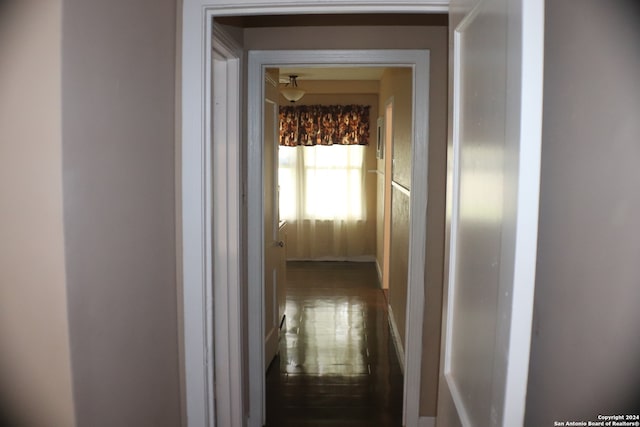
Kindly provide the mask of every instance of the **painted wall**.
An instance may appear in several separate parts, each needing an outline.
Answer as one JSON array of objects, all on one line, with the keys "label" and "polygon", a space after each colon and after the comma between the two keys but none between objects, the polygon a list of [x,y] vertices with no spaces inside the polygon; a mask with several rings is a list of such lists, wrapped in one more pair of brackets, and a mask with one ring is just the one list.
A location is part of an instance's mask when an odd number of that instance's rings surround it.
[{"label": "painted wall", "polygon": [[176,1],[172,0],[131,2],[127,1],[66,0],[63,9],[62,58],[62,147],[65,238],[72,368],[77,421],[79,425],[104,426],[124,425],[139,426],[180,426],[180,394],[176,272],[174,134],[176,35]]},{"label": "painted wall", "polygon": [[[379,281],[383,289],[388,289],[388,280],[385,280],[383,270],[385,261],[384,259],[385,251],[384,253],[385,238],[384,234],[385,202],[385,191],[384,158],[376,161],[376,221],[376,264]],[[380,134],[381,143],[384,147],[384,126],[382,126]],[[383,156],[386,156],[385,151],[383,147]],[[380,114],[379,115],[384,121],[384,116]],[[376,125],[376,135],[377,133],[377,123]]]},{"label": "painted wall", "polygon": [[60,119],[61,37],[62,0],[53,0],[45,2],[20,0],[0,3],[0,131],[0,425],[39,427],[75,425],[72,390],[67,311],[67,300],[64,250],[62,191],[62,135]]},{"label": "painted wall", "polygon": [[[391,160],[392,166],[391,180],[410,191],[412,131],[412,86],[413,73],[410,68],[388,68],[384,73],[380,83],[380,108],[379,115],[384,116],[384,110],[388,101],[393,99],[393,117],[391,149],[385,153],[385,160]],[[382,265],[383,269],[389,268],[389,300],[398,330],[403,348],[405,347],[406,309],[408,261],[409,213],[409,194],[392,185],[390,194],[391,202],[391,234],[390,247],[384,249],[390,251],[389,265]],[[383,199],[385,194],[379,194]],[[390,172],[385,169],[385,174]]]},{"label": "painted wall", "polygon": [[640,112],[640,51],[634,41],[640,39],[640,5],[631,1],[600,2],[593,0],[573,0],[560,2],[546,1],[545,52],[541,196],[533,330],[525,425],[530,426],[552,425],[554,420],[596,420],[597,414],[637,414],[640,410],[640,336],[638,332],[640,291],[640,235],[638,228],[640,205],[640,123],[638,119]]},{"label": "painted wall", "polygon": [[446,196],[448,105],[448,29],[440,26],[431,36],[427,46],[430,50],[429,127],[427,229],[425,276],[425,303],[423,335],[423,353],[421,373],[421,403],[420,412],[421,416],[434,417],[436,413],[440,355],[443,279],[444,281],[444,261]]},{"label": "painted wall", "polygon": [[[447,61],[446,44],[447,32],[444,28],[434,39],[431,47],[429,133],[429,143],[427,229],[427,241],[425,271],[425,311],[424,315],[421,396],[421,415],[432,417],[436,415],[439,362],[444,251],[445,201],[446,172],[447,94]],[[392,96],[394,101],[393,126],[393,181],[405,188],[411,190],[411,83],[412,75],[409,69],[388,69],[381,82],[380,101],[380,115],[384,114],[384,105]],[[403,344],[405,348],[407,259],[409,208],[409,198],[396,186],[392,186],[391,238],[390,281],[389,298]],[[383,161],[378,161],[378,168],[383,169]]]},{"label": "painted wall", "polygon": [[250,49],[278,50],[283,49],[395,49],[428,48],[440,44],[441,34],[447,27],[406,26],[339,26],[323,27],[321,23],[317,26],[291,27],[274,27],[246,28],[244,34],[245,48]]}]

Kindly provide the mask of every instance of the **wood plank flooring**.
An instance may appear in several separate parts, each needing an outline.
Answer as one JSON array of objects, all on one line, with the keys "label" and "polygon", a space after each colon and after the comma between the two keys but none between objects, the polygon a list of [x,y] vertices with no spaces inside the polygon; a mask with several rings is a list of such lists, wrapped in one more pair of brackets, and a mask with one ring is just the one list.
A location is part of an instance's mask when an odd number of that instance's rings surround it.
[{"label": "wood plank flooring", "polygon": [[402,420],[402,400],[403,380],[390,334],[385,299],[377,284],[377,275],[374,263],[322,262],[288,262],[287,267],[287,289],[286,319],[281,332],[279,356],[273,361],[267,373],[266,390],[267,427],[339,427],[400,427]]}]

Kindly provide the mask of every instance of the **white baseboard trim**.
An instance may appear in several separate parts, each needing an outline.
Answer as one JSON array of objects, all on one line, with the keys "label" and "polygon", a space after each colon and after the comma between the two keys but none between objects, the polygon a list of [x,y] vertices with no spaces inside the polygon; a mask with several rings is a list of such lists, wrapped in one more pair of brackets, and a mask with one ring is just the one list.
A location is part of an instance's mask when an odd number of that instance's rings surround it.
[{"label": "white baseboard trim", "polygon": [[435,427],[436,425],[436,418],[434,417],[419,417],[418,422],[418,427]]},{"label": "white baseboard trim", "polygon": [[401,370],[404,376],[405,368],[405,356],[404,351],[400,337],[399,331],[397,326],[391,305],[389,303],[388,308],[388,314],[392,337],[396,351]]},{"label": "white baseboard trim", "polygon": [[378,259],[376,257],[375,263],[378,276],[379,285],[382,289],[382,270],[379,263]]}]

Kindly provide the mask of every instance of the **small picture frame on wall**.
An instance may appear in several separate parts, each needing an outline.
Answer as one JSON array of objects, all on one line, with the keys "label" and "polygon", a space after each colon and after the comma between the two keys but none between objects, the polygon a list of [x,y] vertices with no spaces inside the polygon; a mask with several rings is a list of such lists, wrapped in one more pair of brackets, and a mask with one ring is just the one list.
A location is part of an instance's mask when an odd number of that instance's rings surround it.
[{"label": "small picture frame on wall", "polygon": [[384,132],[383,128],[384,126],[384,118],[380,116],[377,120],[377,144],[376,159],[384,159]]}]

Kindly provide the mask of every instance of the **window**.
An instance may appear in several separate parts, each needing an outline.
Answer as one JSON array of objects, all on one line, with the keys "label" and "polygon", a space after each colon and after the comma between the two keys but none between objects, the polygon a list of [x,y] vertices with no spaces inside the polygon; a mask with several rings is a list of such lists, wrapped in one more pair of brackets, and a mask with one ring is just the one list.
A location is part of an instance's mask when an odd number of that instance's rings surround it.
[{"label": "window", "polygon": [[279,156],[280,214],[282,219],[293,220],[363,220],[365,216],[365,199],[363,182],[364,178],[363,168],[365,147],[360,145],[335,145],[329,146],[318,145],[314,146],[280,147]]}]

